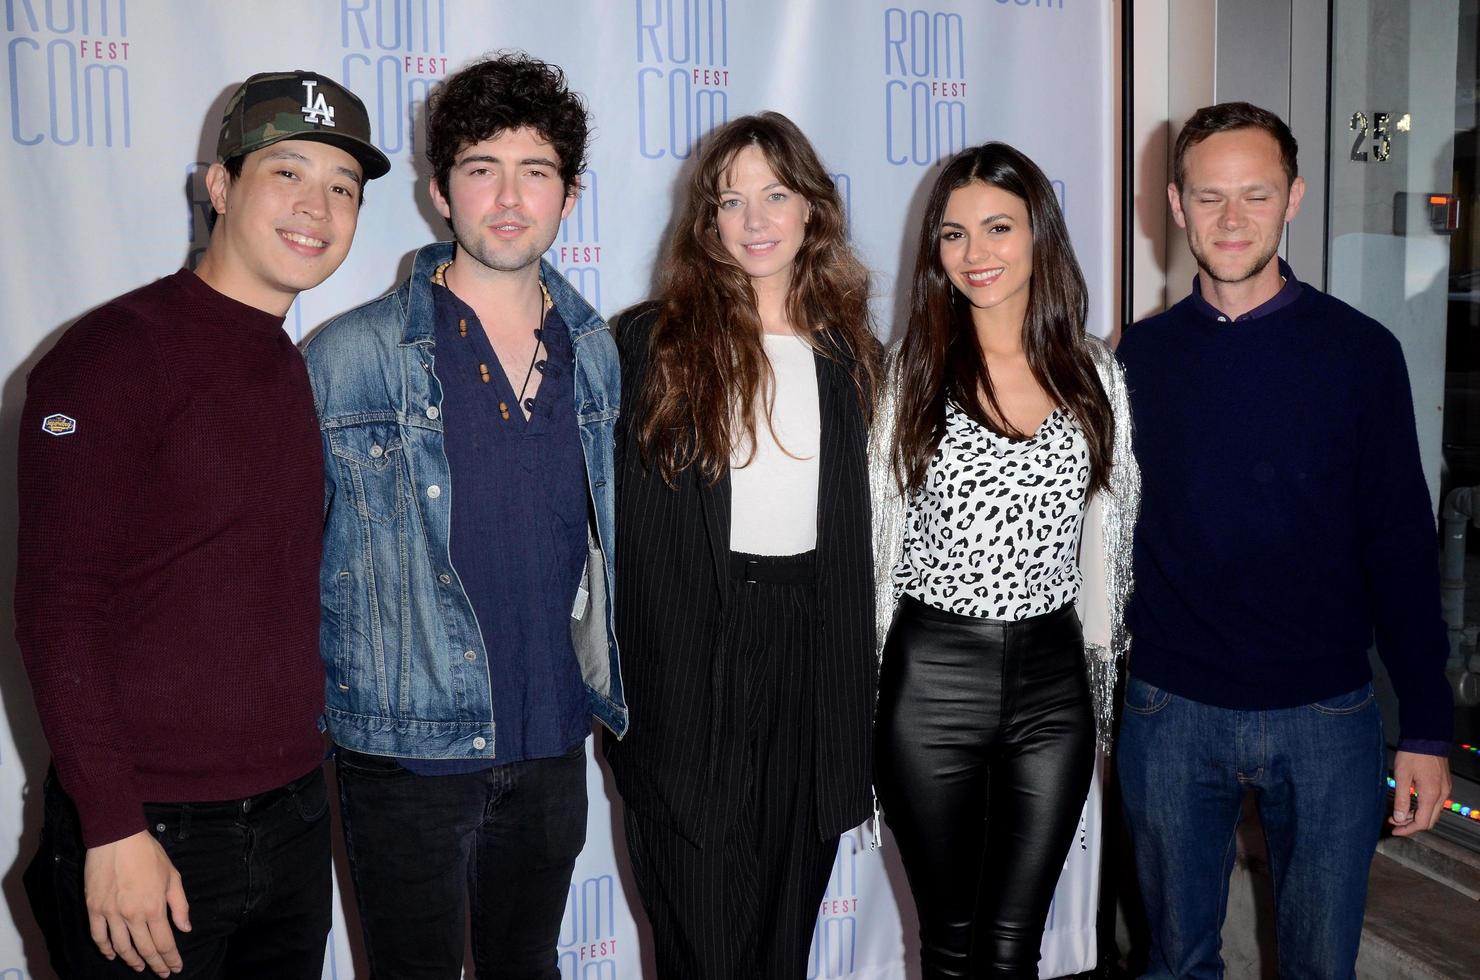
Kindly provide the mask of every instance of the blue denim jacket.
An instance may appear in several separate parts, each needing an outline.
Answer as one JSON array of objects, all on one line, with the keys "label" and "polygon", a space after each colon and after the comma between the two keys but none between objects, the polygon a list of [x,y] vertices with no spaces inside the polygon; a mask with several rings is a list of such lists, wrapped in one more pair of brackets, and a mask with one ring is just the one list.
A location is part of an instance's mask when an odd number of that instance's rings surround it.
[{"label": "blue denim jacket", "polygon": [[[320,422],[326,466],[324,555],[321,570],[321,652],[326,664],[326,721],[336,743],[356,751],[401,757],[443,759],[497,758],[486,649],[470,602],[449,557],[451,478],[442,438],[441,387],[436,374],[431,274],[455,252],[451,243],[434,243],[417,251],[411,276],[392,293],[335,318],[303,346]],[[575,401],[594,524],[588,533],[588,565],[571,614],[572,639],[594,716],[620,737],[629,723],[622,688],[612,609],[614,522],[613,432],[620,404],[618,352],[604,320],[552,267],[542,263],[542,276],[558,312],[568,326],[575,354]]]}]

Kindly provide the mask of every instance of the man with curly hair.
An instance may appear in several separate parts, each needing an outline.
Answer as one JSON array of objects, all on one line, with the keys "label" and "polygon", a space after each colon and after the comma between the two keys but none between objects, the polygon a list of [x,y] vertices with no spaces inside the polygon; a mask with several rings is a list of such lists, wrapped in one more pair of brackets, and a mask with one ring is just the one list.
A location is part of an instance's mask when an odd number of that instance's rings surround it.
[{"label": "man with curly hair", "polygon": [[325,547],[320,581],[328,724],[334,740],[345,834],[372,976],[399,979],[461,977],[467,921],[479,978],[557,977],[555,950],[570,881],[586,833],[586,742],[592,715],[620,735],[627,723],[612,623],[613,429],[619,401],[618,355],[604,320],[542,257],[576,200],[588,139],[587,112],[559,69],[516,52],[482,59],[449,78],[429,99],[426,142],[431,196],[455,240],[423,247],[400,288],[332,321],[304,347],[321,427],[326,479]]}]

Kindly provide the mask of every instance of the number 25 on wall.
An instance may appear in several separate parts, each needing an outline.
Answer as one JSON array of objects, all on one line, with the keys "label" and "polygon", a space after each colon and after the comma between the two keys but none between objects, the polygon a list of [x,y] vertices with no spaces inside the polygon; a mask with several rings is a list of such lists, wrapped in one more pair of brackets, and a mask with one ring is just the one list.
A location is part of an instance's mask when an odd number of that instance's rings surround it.
[{"label": "number 25 on wall", "polygon": [[1369,152],[1364,147],[1370,130],[1371,138],[1371,157],[1374,162],[1387,162],[1391,156],[1393,132],[1406,133],[1410,130],[1410,115],[1406,113],[1394,123],[1387,112],[1373,112],[1370,123],[1366,113],[1357,110],[1350,118],[1349,129],[1357,134],[1350,153],[1350,160],[1358,162],[1369,162]]}]

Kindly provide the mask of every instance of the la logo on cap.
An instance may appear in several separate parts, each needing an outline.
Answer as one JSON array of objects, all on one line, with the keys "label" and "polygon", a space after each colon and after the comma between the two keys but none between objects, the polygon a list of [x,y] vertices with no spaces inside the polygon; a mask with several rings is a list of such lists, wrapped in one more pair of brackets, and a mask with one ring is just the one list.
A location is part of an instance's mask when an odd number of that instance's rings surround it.
[{"label": "la logo on cap", "polygon": [[313,80],[306,80],[302,83],[306,90],[305,102],[301,110],[306,121],[329,127],[334,127],[334,108],[328,105],[324,94],[315,92],[317,82]]}]

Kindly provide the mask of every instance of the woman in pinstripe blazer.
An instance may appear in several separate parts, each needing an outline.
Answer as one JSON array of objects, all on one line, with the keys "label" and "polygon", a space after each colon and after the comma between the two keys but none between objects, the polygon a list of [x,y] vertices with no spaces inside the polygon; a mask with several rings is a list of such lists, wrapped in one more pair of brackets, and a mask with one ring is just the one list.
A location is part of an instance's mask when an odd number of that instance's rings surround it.
[{"label": "woman in pinstripe blazer", "polygon": [[841,201],[809,142],[784,115],[766,113],[733,121],[706,136],[664,266],[659,300],[617,320],[624,393],[617,435],[617,629],[632,720],[627,736],[605,746],[625,806],[626,835],[638,888],[652,924],[659,975],[666,977],[805,977],[811,933],[841,834],[870,813],[870,724],[875,678],[870,532],[866,444],[879,355],[867,311],[868,277],[847,243]]}]

